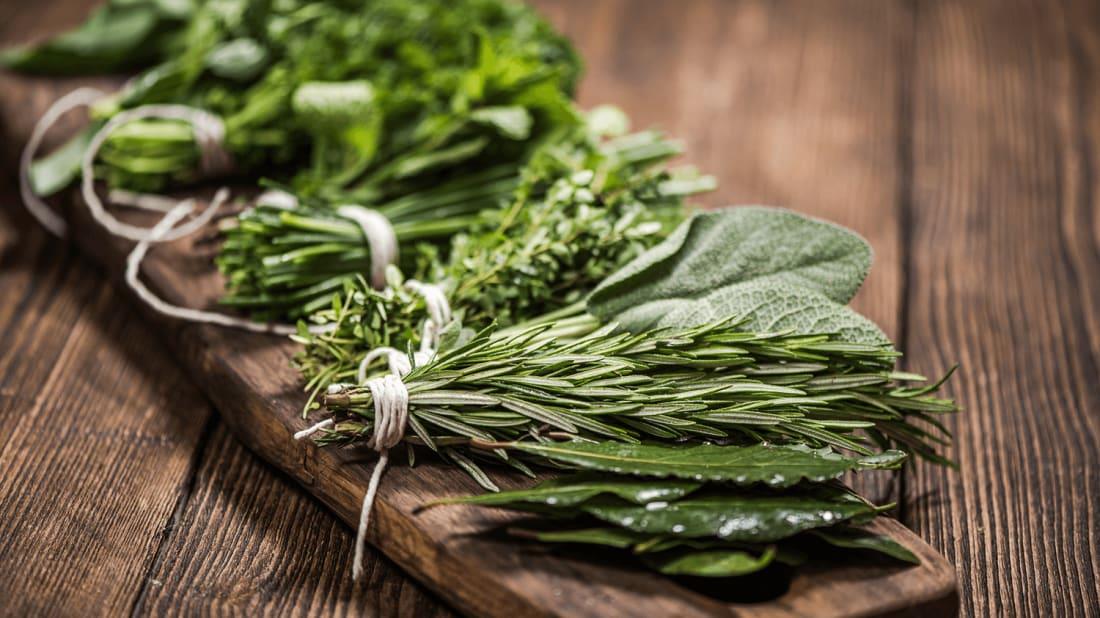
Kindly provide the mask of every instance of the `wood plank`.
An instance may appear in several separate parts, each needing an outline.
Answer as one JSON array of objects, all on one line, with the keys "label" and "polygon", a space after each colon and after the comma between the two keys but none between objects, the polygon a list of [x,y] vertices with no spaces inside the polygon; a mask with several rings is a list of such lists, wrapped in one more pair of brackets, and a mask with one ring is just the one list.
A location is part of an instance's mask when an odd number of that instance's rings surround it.
[{"label": "wood plank", "polygon": [[[197,400],[195,393],[177,399],[179,407],[158,411],[167,391],[184,380],[177,367],[139,343],[152,337],[143,324],[133,322],[130,311],[117,311],[117,296],[100,273],[76,257],[74,249],[51,240],[42,229],[0,223],[0,297],[0,326],[4,343],[0,348],[0,513],[6,524],[0,538],[0,598],[5,599],[4,613],[31,615],[129,612],[191,467],[191,457],[205,414],[198,414],[193,430],[178,425]],[[0,9],[0,41],[12,41],[35,29],[16,29],[28,12],[9,4]],[[5,175],[0,192],[8,213],[16,210],[17,198]],[[115,344],[116,339],[128,340],[132,345]]]},{"label": "wood plank", "polygon": [[[5,436],[0,454],[0,517],[5,523],[0,542],[0,596],[5,599],[5,611],[26,615],[62,615],[123,613],[130,611],[185,481],[190,476],[193,452],[209,409],[186,384],[181,371],[150,342],[155,335],[128,310],[119,311],[117,294],[85,264],[66,259],[66,274],[61,282],[38,278],[50,271],[26,267],[3,283],[0,293],[26,297],[22,315],[4,324],[12,336],[14,359],[3,376],[4,404],[0,414]],[[21,292],[22,276],[39,281]],[[47,244],[43,253],[58,253],[56,244]]]},{"label": "wood plank", "polygon": [[1099,605],[1097,535],[1100,531],[1100,433],[1097,342],[1096,128],[1100,119],[1096,104],[1097,14],[1086,2],[1058,4],[1022,1],[973,3],[933,2],[918,5],[914,117],[914,151],[910,349],[910,364],[926,371],[941,370],[958,360],[963,372],[952,388],[968,411],[948,422],[958,438],[955,453],[962,471],[955,473],[924,466],[914,478],[906,520],[958,565],[965,615],[1095,615]]},{"label": "wood plank", "polygon": [[161,552],[163,557],[148,574],[148,584],[134,611],[141,615],[188,615],[238,613],[250,615],[307,616],[319,615],[448,616],[452,613],[390,562],[372,551],[367,554],[365,582],[353,582],[349,577],[353,538],[348,528],[289,479],[277,473],[244,449],[222,424],[206,447],[190,498],[175,522]]}]

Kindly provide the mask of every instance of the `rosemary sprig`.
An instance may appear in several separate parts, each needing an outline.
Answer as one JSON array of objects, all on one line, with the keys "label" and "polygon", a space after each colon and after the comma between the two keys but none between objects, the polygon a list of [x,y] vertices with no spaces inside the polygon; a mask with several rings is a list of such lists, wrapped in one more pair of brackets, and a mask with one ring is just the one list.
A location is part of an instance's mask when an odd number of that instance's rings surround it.
[{"label": "rosemary sprig", "polygon": [[[940,461],[937,448],[948,443],[949,436],[935,416],[956,411],[954,402],[929,396],[934,387],[909,387],[921,377],[892,371],[897,353],[889,348],[836,342],[828,335],[761,334],[741,331],[736,320],[725,320],[689,329],[616,334],[614,324],[598,327],[594,318],[586,317],[593,328],[585,336],[567,341],[551,334],[561,329],[549,323],[496,337],[488,328],[404,377],[409,394],[410,440],[438,451],[443,442],[467,455],[508,462],[524,456],[493,449],[496,443],[528,438],[538,440],[570,438],[632,442],[716,441],[730,444],[771,443],[803,443],[867,454],[894,447]],[[362,386],[334,384],[323,397],[323,402],[338,422],[320,440],[325,443],[348,443],[367,439],[372,427],[374,411],[370,390]]]}]

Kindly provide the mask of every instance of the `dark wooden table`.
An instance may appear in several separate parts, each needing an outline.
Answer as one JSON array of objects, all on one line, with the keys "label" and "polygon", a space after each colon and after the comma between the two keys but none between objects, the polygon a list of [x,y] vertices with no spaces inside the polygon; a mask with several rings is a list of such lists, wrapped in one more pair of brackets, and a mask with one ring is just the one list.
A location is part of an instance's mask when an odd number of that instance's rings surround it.
[{"label": "dark wooden table", "polygon": [[[722,187],[706,204],[769,202],[845,223],[867,236],[877,252],[876,267],[855,306],[879,322],[907,353],[903,367],[934,375],[957,361],[964,367],[950,388],[967,410],[953,421],[959,472],[919,464],[893,484],[870,489],[899,497],[898,516],[956,564],[964,615],[1100,614],[1100,118],[1100,5],[1094,1],[953,3],[882,0],[767,2],[708,0],[544,0],[537,4],[578,43],[589,64],[581,102],[620,104],[640,126],[657,125],[686,140],[689,161],[718,176]],[[450,612],[382,557],[371,556],[369,583],[353,587],[348,577],[352,533],[302,491],[241,448],[104,274],[66,245],[48,238],[22,214],[7,173],[0,195],[8,221],[0,224],[0,537],[0,614],[194,613],[228,610],[285,614],[362,613],[417,615]],[[91,0],[0,4],[0,42],[27,40],[79,21]],[[5,98],[0,80],[0,113],[8,161],[33,121],[29,102]]]}]

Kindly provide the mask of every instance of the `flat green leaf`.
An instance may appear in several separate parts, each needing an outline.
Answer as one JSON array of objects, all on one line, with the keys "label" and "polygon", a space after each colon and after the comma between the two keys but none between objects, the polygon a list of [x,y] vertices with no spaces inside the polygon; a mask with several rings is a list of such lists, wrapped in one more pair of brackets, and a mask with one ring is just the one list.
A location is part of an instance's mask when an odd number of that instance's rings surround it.
[{"label": "flat green leaf", "polygon": [[375,102],[375,93],[371,83],[365,80],[354,80],[341,82],[305,82],[295,90],[292,99],[292,108],[301,121],[326,131],[336,131],[344,129],[347,124],[359,122],[371,113]]},{"label": "flat green leaf", "polygon": [[40,45],[16,48],[0,52],[0,64],[16,70],[37,73],[65,75],[109,72],[140,64],[157,50],[154,40],[165,16],[155,3],[129,4],[110,4],[95,11],[85,23],[73,30],[62,34]]},{"label": "flat green leaf", "polygon": [[213,74],[220,77],[240,82],[246,82],[256,78],[268,64],[269,56],[267,49],[255,40],[250,38],[240,38],[223,43],[211,51],[205,59],[206,65]]},{"label": "flat green leaf", "polygon": [[838,304],[847,303],[858,290],[870,268],[871,250],[867,242],[847,229],[784,210],[762,207],[739,207],[697,214],[677,228],[666,240],[644,253],[609,277],[593,292],[588,301],[589,311],[606,321],[617,321],[629,330],[639,330],[659,325],[668,313],[677,312],[687,315],[701,312],[691,307],[700,303],[722,306],[708,297],[738,295],[741,291],[762,288],[812,291]]},{"label": "flat green leaf", "polygon": [[485,506],[507,506],[519,504],[536,504],[563,508],[577,505],[600,495],[612,495],[635,504],[643,504],[659,501],[678,500],[699,488],[702,483],[687,481],[614,477],[606,475],[579,474],[547,480],[530,489],[469,496],[441,501],[436,504],[473,504]]},{"label": "flat green leaf", "polygon": [[521,442],[514,445],[515,449],[586,469],[622,474],[657,477],[670,477],[702,481],[726,481],[743,485],[762,483],[774,487],[788,487],[803,481],[820,482],[834,479],[850,470],[898,467],[906,456],[897,450],[869,457],[852,457],[839,454],[828,449],[813,449],[804,445],[778,445],[722,446],[707,444],[684,446],[606,442],[595,443],[576,441],[547,444]]},{"label": "flat green leaf", "polygon": [[908,549],[896,541],[884,535],[879,535],[858,528],[837,527],[829,529],[815,530],[813,534],[825,542],[836,547],[872,551],[880,553],[903,562],[914,564],[920,564],[920,559]]},{"label": "flat green leaf", "polygon": [[650,536],[631,531],[624,528],[604,527],[567,530],[555,530],[551,531],[520,529],[513,528],[508,531],[514,535],[547,543],[561,543],[595,545],[625,549],[629,549],[642,542],[649,540]]},{"label": "flat green leaf", "polygon": [[[801,334],[834,334],[843,342],[889,347],[892,343],[877,325],[845,305],[840,304],[813,290],[792,288],[776,281],[753,281],[743,284],[736,284],[714,290],[691,301],[669,306],[668,312],[652,326],[682,328],[697,326],[736,316],[744,317],[743,329],[754,332],[776,332],[789,331]],[[623,326],[630,330],[631,316],[629,311]]]},{"label": "flat green leaf", "polygon": [[533,119],[526,108],[519,106],[503,106],[501,107],[487,107],[474,110],[470,116],[476,122],[496,128],[501,134],[510,139],[517,140],[523,140],[529,137],[533,123]]},{"label": "flat green leaf", "polygon": [[780,540],[811,529],[833,526],[849,520],[862,520],[875,514],[875,508],[839,488],[819,488],[814,491],[786,491],[782,493],[747,493],[692,496],[670,503],[653,502],[642,506],[615,499],[599,498],[582,504],[579,509],[605,522],[646,534],[682,537],[716,537],[726,541],[769,542]]},{"label": "flat green leaf", "polygon": [[759,555],[748,551],[736,549],[690,550],[671,551],[657,554],[646,554],[641,558],[650,567],[666,575],[673,575],[707,577],[729,577],[742,576],[759,571],[768,566],[776,557],[775,547],[768,547]]},{"label": "flat green leaf", "polygon": [[30,176],[31,187],[35,194],[41,197],[48,197],[70,185],[79,175],[80,163],[84,153],[99,125],[97,123],[78,134],[48,155],[37,160],[31,165]]}]

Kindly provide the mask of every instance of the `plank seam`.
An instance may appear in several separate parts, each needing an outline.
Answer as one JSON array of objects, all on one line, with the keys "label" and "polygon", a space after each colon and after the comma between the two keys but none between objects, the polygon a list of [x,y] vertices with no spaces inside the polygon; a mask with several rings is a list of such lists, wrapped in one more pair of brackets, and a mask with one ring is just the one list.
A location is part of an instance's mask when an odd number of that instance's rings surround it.
[{"label": "plank seam", "polygon": [[154,574],[160,571],[169,551],[172,532],[179,526],[195,492],[200,466],[211,443],[213,434],[221,418],[211,410],[199,435],[198,443],[188,465],[188,472],[168,522],[162,529],[154,556],[141,580],[141,586],[133,604],[130,614],[135,618],[142,615],[141,611],[149,595]]},{"label": "plank seam", "polygon": [[[898,44],[897,55],[896,129],[897,133],[896,159],[898,168],[896,198],[898,213],[898,227],[900,274],[898,320],[898,349],[905,351],[909,346],[909,331],[911,292],[913,236],[913,210],[914,142],[913,138],[914,116],[914,84],[917,60],[916,45],[918,13],[918,3],[914,0],[909,0],[904,3],[909,35]],[[897,519],[908,526],[908,477],[912,466],[906,466],[897,473]],[[903,357],[901,363],[908,365]]]}]

